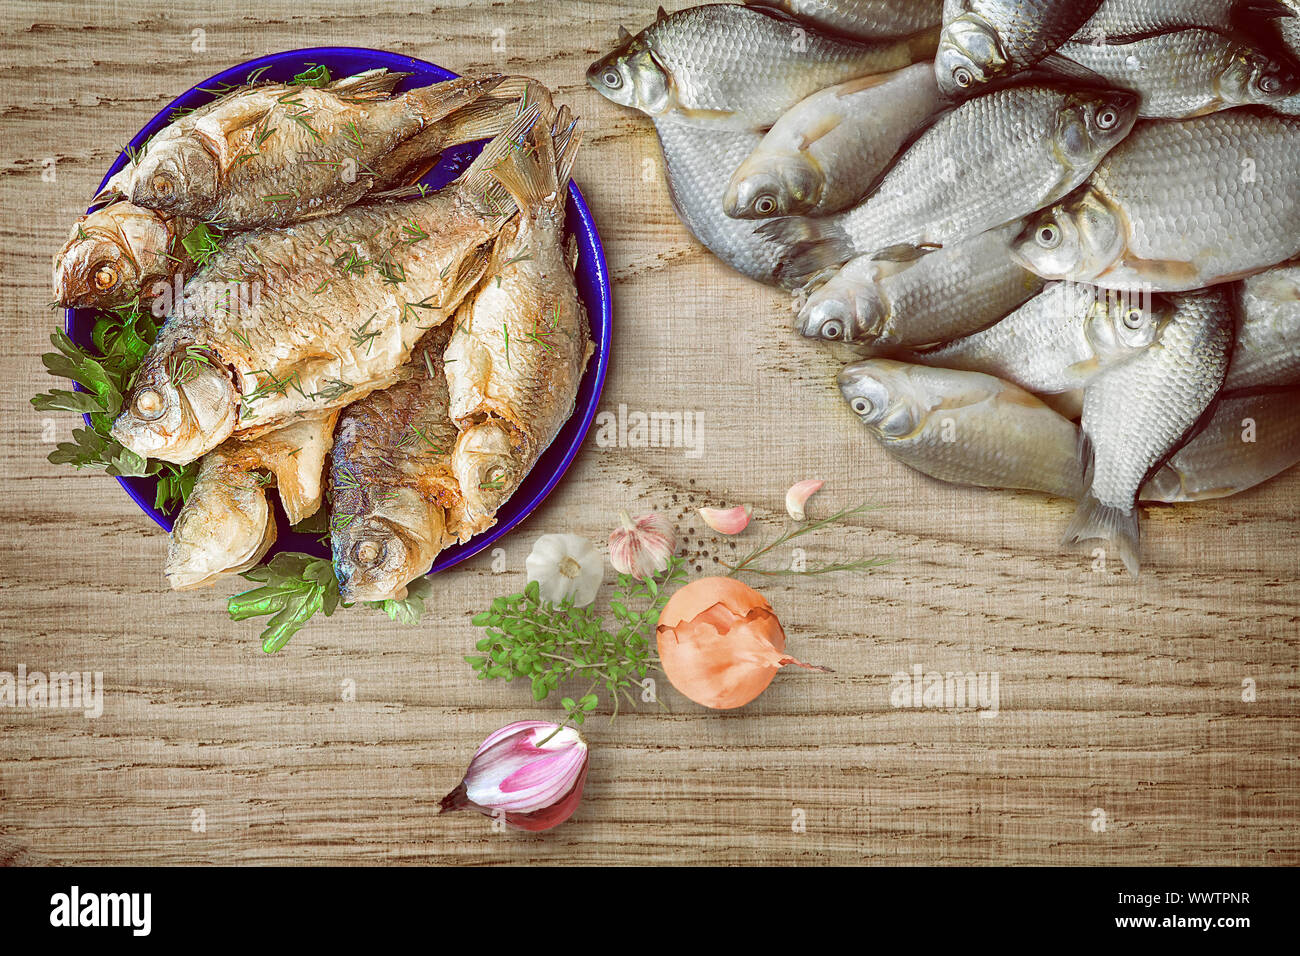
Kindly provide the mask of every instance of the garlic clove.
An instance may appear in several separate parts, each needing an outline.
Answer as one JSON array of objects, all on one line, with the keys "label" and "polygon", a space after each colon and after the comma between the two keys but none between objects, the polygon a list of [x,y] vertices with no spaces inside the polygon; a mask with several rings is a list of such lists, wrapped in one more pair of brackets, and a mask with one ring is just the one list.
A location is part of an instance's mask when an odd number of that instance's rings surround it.
[{"label": "garlic clove", "polygon": [[675,530],[666,517],[658,513],[652,513],[633,519],[624,511],[620,513],[621,527],[612,532],[609,538],[609,550],[610,562],[616,571],[643,580],[663,572],[667,567],[677,545]]},{"label": "garlic clove", "polygon": [[749,523],[753,510],[748,506],[736,506],[730,509],[700,508],[698,511],[705,523],[716,532],[728,535],[736,535],[743,531]]},{"label": "garlic clove", "polygon": [[506,823],[515,828],[534,831],[550,829],[570,817],[580,802],[588,768],[588,752],[586,744],[576,730],[543,721],[520,721],[502,728],[489,736],[478,749],[460,784],[440,801],[440,813],[471,808],[490,816],[503,815]]},{"label": "garlic clove", "polygon": [[825,482],[821,480],[811,479],[798,482],[787,491],[786,498],[786,505],[787,511],[791,518],[797,521],[806,521],[805,505],[809,498],[820,490]]}]

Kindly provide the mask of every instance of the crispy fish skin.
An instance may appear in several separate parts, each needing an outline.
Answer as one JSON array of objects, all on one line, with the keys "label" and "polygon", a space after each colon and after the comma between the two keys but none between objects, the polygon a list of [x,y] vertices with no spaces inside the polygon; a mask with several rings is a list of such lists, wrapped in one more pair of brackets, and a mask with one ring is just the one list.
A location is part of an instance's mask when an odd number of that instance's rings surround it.
[{"label": "crispy fish skin", "polygon": [[884,359],[869,359],[848,365],[839,375],[839,385],[846,402],[892,457],[931,477],[951,483],[997,488],[1020,488],[1068,498],[1077,497],[1081,486],[1076,426],[1035,397],[1016,386],[981,373],[920,366]]},{"label": "crispy fish skin", "polygon": [[291,525],[315,514],[323,500],[322,476],[325,459],[331,448],[337,410],[304,418],[249,442],[231,439],[204,456],[192,490],[175,521],[169,543],[165,575],[172,589],[181,590],[212,584],[223,575],[245,571],[258,563],[277,538],[276,522],[267,493],[267,486],[274,483]]},{"label": "crispy fish skin", "polygon": [[592,65],[587,72],[588,82],[603,96],[620,105],[638,109],[658,120],[704,124],[711,127],[754,131],[767,130],[788,109],[816,91],[853,78],[896,70],[934,56],[936,30],[905,39],[862,41],[828,35],[772,9],[734,4],[707,4],[664,15],[636,36],[623,35],[618,48]]},{"label": "crispy fish skin", "polygon": [[108,186],[140,206],[242,229],[281,225],[332,213],[356,202],[397,172],[391,165],[404,159],[398,148],[458,110],[489,94],[504,78],[500,76],[465,77],[387,97],[400,75],[380,70],[346,78],[322,88],[276,84],[260,85],[233,92],[211,107],[176,120],[152,139],[140,161],[124,169]]},{"label": "crispy fish skin", "polygon": [[1075,92],[1060,83],[1005,88],[964,102],[938,119],[899,159],[864,203],[845,213],[819,219],[775,219],[759,225],[758,233],[792,248],[777,271],[781,277],[806,280],[821,270],[865,253],[890,258],[914,256],[919,249],[958,242],[1023,217],[1066,195],[1082,183],[1134,124],[1138,97],[1129,91]]},{"label": "crispy fish skin", "polygon": [[986,328],[1038,293],[1046,283],[1011,259],[1008,242],[1019,232],[1019,223],[1013,223],[927,254],[913,263],[882,262],[867,256],[855,258],[809,296],[795,323],[803,336],[883,348],[918,348],[955,339]]},{"label": "crispy fish skin", "polygon": [[948,96],[973,95],[992,82],[1019,72],[1038,62],[1074,35],[1099,8],[1102,0],[949,0],[944,9],[944,23],[935,63],[935,70],[940,88]]},{"label": "crispy fish skin", "polygon": [[1132,359],[1156,343],[1173,314],[1168,304],[1070,283],[1055,283],[990,328],[934,349],[908,357],[924,364],[987,373],[1036,393],[1057,394],[1084,388],[1100,373]]},{"label": "crispy fish skin", "polygon": [[185,464],[235,433],[250,434],[299,414],[347,404],[391,383],[423,332],[447,319],[485,272],[496,235],[515,208],[488,192],[488,167],[518,159],[517,140],[538,118],[534,106],[491,142],[456,184],[425,198],[360,206],[285,229],[242,233],[232,237],[186,285],[186,292],[228,288],[234,282],[245,299],[232,308],[223,300],[174,307],[143,363],[112,434],[142,456]]},{"label": "crispy fish skin", "polygon": [[1300,80],[1289,67],[1251,45],[1206,29],[1192,29],[1108,44],[1070,42],[1060,47],[1059,55],[1101,76],[1109,86],[1132,90],[1141,96],[1140,118],[1186,118],[1243,105],[1274,105],[1300,91]]},{"label": "crispy fish skin", "polygon": [[860,39],[903,37],[940,26],[942,22],[943,0],[745,0],[752,5],[775,7],[830,32]]},{"label": "crispy fish skin", "polygon": [[173,217],[119,199],[78,218],[67,241],[53,258],[54,296],[59,305],[69,308],[111,308],[126,304],[148,293],[157,281],[170,281],[175,275],[186,276],[195,267],[180,242],[196,224],[191,220]]},{"label": "crispy fish skin", "polygon": [[333,561],[342,599],[346,601],[401,599],[410,581],[427,572],[443,547],[486,528],[491,522],[471,525],[462,520],[462,497],[451,467],[451,453],[459,431],[448,415],[448,391],[441,357],[451,331],[445,324],[424,336],[399,382],[343,409],[336,431],[330,478],[332,513],[330,526]]},{"label": "crispy fish skin", "polygon": [[657,120],[655,125],[664,159],[667,183],[674,208],[685,226],[713,255],[741,274],[760,282],[792,289],[800,284],[799,280],[782,280],[776,276],[784,255],[792,251],[755,233],[753,223],[728,217],[721,202],[730,174],[761,143],[762,135],[753,132],[713,129]]},{"label": "crispy fish skin", "polygon": [[521,213],[503,229],[494,251],[489,280],[481,284],[459,309],[445,356],[452,417],[462,429],[451,462],[470,520],[490,519],[515,490],[572,414],[580,381],[593,350],[586,311],[577,292],[571,255],[564,236],[564,208],[569,175],[580,137],[566,109],[561,109],[553,134],[537,123],[513,166],[495,169],[494,174],[518,205]]},{"label": "crispy fish skin", "polygon": [[794,215],[824,215],[838,212],[860,201],[868,185],[877,178],[916,129],[939,107],[940,97],[929,64],[915,64],[893,73],[856,79],[819,91],[796,105],[776,122],[755,150],[733,174],[724,199],[724,210],[732,218],[757,219]]},{"label": "crispy fish skin", "polygon": [[1230,496],[1257,486],[1300,462],[1300,389],[1288,388],[1256,394],[1226,395],[1219,400],[1208,423],[1161,468],[1143,488],[1142,500],[1171,503],[1208,500]]},{"label": "crispy fish skin", "polygon": [[1137,497],[1144,483],[1187,439],[1220,390],[1229,362],[1236,320],[1231,294],[1223,290],[1210,290],[1172,297],[1175,309],[1156,346],[1099,376],[1087,389],[1083,408],[1081,454],[1087,489],[1065,534],[1065,544],[1100,539],[1115,547],[1131,574],[1136,578],[1140,564],[1140,533]]},{"label": "crispy fish skin", "polygon": [[1114,38],[1154,35],[1195,28],[1211,29],[1226,34],[1244,18],[1289,17],[1289,12],[1285,4],[1272,0],[1105,0],[1095,13],[1071,39],[1077,42],[1106,42]]},{"label": "crispy fish skin", "polygon": [[1280,116],[1255,108],[1240,108],[1178,122],[1143,121],[1099,166],[1083,189],[1031,218],[1013,248],[1014,255],[1029,269],[1048,279],[1072,279],[1109,288],[1163,292],[1190,291],[1255,274],[1300,254],[1300,119]]},{"label": "crispy fish skin", "polygon": [[1276,268],[1244,280],[1240,293],[1241,317],[1236,343],[1224,386],[1225,391],[1300,384],[1300,263]]}]

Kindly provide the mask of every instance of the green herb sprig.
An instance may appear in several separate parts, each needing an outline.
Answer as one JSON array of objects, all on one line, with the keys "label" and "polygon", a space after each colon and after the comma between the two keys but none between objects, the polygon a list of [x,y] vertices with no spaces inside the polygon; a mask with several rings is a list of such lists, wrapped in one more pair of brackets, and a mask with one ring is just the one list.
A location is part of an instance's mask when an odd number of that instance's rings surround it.
[{"label": "green herb sprig", "polygon": [[[331,560],[296,552],[281,552],[264,564],[242,573],[241,577],[262,585],[229,597],[227,608],[231,619],[239,621],[261,616],[271,616],[260,636],[263,651],[268,654],[277,652],[319,612],[330,618],[339,606],[347,608],[353,606],[342,602]],[[425,576],[408,583],[406,599],[364,602],[365,606],[384,612],[394,621],[411,625],[419,621],[425,609],[425,600],[432,591],[432,582]]]},{"label": "green herb sprig", "polygon": [[621,698],[634,707],[643,679],[660,664],[651,647],[652,633],[669,593],[687,578],[683,560],[675,556],[662,574],[643,581],[621,573],[606,610],[595,607],[574,607],[569,599],[557,605],[541,599],[537,582],[530,583],[523,592],[494,599],[490,608],[471,619],[486,635],[476,643],[477,654],[465,658],[481,679],[528,680],[534,701],[542,701],[570,681],[588,682],[585,694],[560,699],[567,723],[582,725],[586,715],[600,705],[600,688],[613,702],[613,715],[617,716]]},{"label": "green herb sprig", "polygon": [[868,570],[893,563],[893,559],[876,557],[849,562],[834,562],[811,566],[803,570],[784,568],[760,567],[755,563],[780,547],[798,538],[854,516],[878,509],[877,505],[864,503],[858,506],[844,509],[825,518],[809,522],[791,529],[770,542],[753,550],[733,565],[723,564],[731,578],[743,573],[772,577],[779,576],[813,576],[835,572]]}]

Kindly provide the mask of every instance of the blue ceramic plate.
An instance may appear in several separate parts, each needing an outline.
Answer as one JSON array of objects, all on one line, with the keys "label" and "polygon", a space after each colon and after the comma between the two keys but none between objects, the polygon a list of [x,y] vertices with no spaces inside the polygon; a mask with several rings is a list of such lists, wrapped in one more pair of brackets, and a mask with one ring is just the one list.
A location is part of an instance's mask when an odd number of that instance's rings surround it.
[{"label": "blue ceramic plate", "polygon": [[[603,251],[594,222],[578,188],[571,184],[566,226],[578,243],[577,288],[589,314],[595,352],[579,388],[574,414],[507,504],[499,512],[496,526],[462,545],[453,546],[440,553],[430,573],[450,568],[493,544],[525,519],[551,492],[575,458],[596,413],[607,369],[612,322],[610,286]],[[398,92],[456,77],[454,73],[424,61],[384,51],[345,47],[322,47],[277,53],[249,61],[211,77],[182,95],[160,112],[131,140],[130,150],[139,149],[148,138],[168,124],[172,110],[196,108],[216,98],[212,90],[246,82],[252,73],[264,80],[286,81],[315,64],[324,64],[335,79],[380,67],[411,74],[396,87]],[[460,174],[484,146],[481,141],[447,151],[437,166],[421,181],[438,189]],[[173,516],[154,509],[156,478],[121,478],[117,479],[142,510],[165,530],[171,531]],[[288,532],[288,522],[277,502],[277,519],[282,532],[271,554],[281,551],[300,551],[328,557],[328,549],[313,536]],[[90,348],[94,314],[88,310],[66,310],[65,330],[76,343]],[[124,152],[107,172],[104,182],[128,162]]]}]

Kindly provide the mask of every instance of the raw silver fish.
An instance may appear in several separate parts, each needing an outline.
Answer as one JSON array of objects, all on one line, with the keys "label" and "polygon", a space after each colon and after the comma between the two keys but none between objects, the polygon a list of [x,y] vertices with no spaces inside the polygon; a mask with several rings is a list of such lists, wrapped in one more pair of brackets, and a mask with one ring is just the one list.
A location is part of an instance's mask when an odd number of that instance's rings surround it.
[{"label": "raw silver fish", "polygon": [[1173,315],[1168,303],[1072,283],[1055,283],[992,327],[930,351],[910,355],[909,359],[931,365],[982,372],[1004,379],[1033,392],[1053,394],[1084,388],[1101,373],[1134,358],[1158,342],[1162,331]]},{"label": "raw silver fish", "polygon": [[777,273],[785,280],[806,280],[823,269],[839,265],[858,255],[873,254],[886,258],[909,258],[928,248],[955,243],[1023,217],[1059,199],[1083,182],[1107,153],[1127,135],[1137,114],[1137,96],[1129,91],[1075,92],[1060,83],[1001,89],[964,102],[938,119],[899,159],[868,198],[854,209],[833,217],[771,220],[760,225],[757,231],[789,248]]},{"label": "raw silver fish", "polygon": [[1212,29],[1225,34],[1244,22],[1264,18],[1290,17],[1291,13],[1285,4],[1274,0],[1104,0],[1100,7],[1071,39],[1078,42],[1109,42],[1117,38],[1154,35],[1192,28]]},{"label": "raw silver fish", "polygon": [[943,0],[746,0],[753,5],[776,7],[830,32],[863,39],[870,39],[907,36],[923,30],[940,26],[942,22]]},{"label": "raw silver fish", "polygon": [[1202,430],[1176,453],[1143,488],[1143,501],[1181,502],[1206,500],[1230,496],[1257,486],[1300,462],[1300,389],[1291,388],[1256,394],[1228,395],[1220,399],[1211,418]]},{"label": "raw silver fish", "polygon": [[996,488],[1021,488],[1068,498],[1077,497],[1081,487],[1076,426],[1023,389],[984,374],[906,364],[884,359],[869,359],[848,365],[839,375],[839,385],[846,402],[892,457],[933,478],[953,483]]},{"label": "raw silver fish", "polygon": [[502,169],[521,160],[516,142],[539,117],[534,106],[487,146],[459,181],[435,194],[415,200],[359,206],[282,230],[244,232],[231,237],[185,287],[187,300],[175,303],[137,375],[136,382],[113,429],[114,438],[140,455],[180,463],[192,461],[235,433],[247,437],[302,413],[346,405],[392,383],[422,333],[448,318],[485,272],[497,234],[515,207],[488,189]]},{"label": "raw silver fish", "polygon": [[442,355],[451,332],[448,324],[428,332],[417,346],[400,382],[347,407],[339,418],[330,475],[332,511],[330,529],[335,574],[344,602],[402,599],[410,582],[428,571],[442,548],[486,528],[491,522],[476,524],[464,520],[463,498],[451,467],[451,456],[458,432],[448,413],[449,400]]},{"label": "raw silver fish", "polygon": [[1109,86],[1133,90],[1141,95],[1140,118],[1186,118],[1242,105],[1274,105],[1300,91],[1300,80],[1292,69],[1252,45],[1209,30],[1192,29],[1109,44],[1072,42],[1062,45],[1059,55],[1099,75]]},{"label": "raw silver fish", "polygon": [[1082,423],[1081,460],[1084,467],[1086,492],[1065,535],[1065,543],[1100,539],[1116,549],[1133,577],[1138,575],[1140,560],[1138,493],[1148,478],[1185,442],[1221,388],[1230,357],[1235,324],[1234,307],[1229,291],[1210,290],[1173,297],[1175,312],[1162,332],[1158,345],[1099,376],[1086,391]]},{"label": "raw silver fish", "polygon": [[756,133],[723,129],[718,130],[658,120],[655,125],[664,158],[667,183],[674,208],[689,232],[722,261],[743,275],[761,282],[792,289],[801,284],[798,278],[783,280],[777,277],[778,268],[789,250],[756,234],[753,223],[728,217],[724,211],[722,199],[730,174],[761,142],[762,136]]},{"label": "raw silver fish", "polygon": [[774,9],[736,4],[705,4],[661,16],[635,37],[623,31],[618,48],[588,68],[587,81],[601,94],[615,103],[641,110],[657,120],[704,124],[715,128],[760,131],[771,127],[786,110],[815,92],[853,78],[897,70],[933,56],[937,29],[906,39],[860,41],[825,34]]},{"label": "raw silver fish", "polygon": [[112,178],[104,193],[116,193],[141,206],[237,229],[281,225],[335,212],[358,201],[373,189],[397,185],[391,179],[402,171],[393,164],[411,159],[398,148],[419,136],[426,150],[437,151],[427,137],[431,128],[493,91],[505,78],[499,75],[460,78],[389,97],[393,86],[404,75],[378,70],[339,80],[325,87],[278,84],[257,85],[234,91],[208,107],[175,120],[149,141],[143,155]]},{"label": "raw silver fish", "polygon": [[232,438],[203,457],[193,488],[173,525],[164,572],[171,588],[181,590],[212,584],[223,575],[241,572],[257,565],[278,536],[275,518],[267,492],[268,486],[275,485],[290,524],[296,524],[316,513],[323,500],[322,479],[325,459],[331,449],[337,409],[301,419],[247,442]]},{"label": "raw silver fish", "polygon": [[948,96],[971,95],[992,82],[1018,73],[1041,60],[1073,36],[1098,9],[1102,0],[950,0],[945,6],[943,30],[935,63],[936,75],[941,89]]},{"label": "raw silver fish", "polygon": [[823,215],[838,212],[860,201],[870,183],[884,171],[910,137],[939,106],[940,98],[930,64],[915,64],[893,73],[855,79],[820,91],[797,104],[776,122],[754,151],[733,174],[724,198],[724,210],[732,218],[757,219],[794,215]]},{"label": "raw silver fish", "polygon": [[514,492],[572,414],[580,382],[593,351],[588,318],[573,277],[577,248],[565,242],[564,212],[569,176],[580,138],[575,122],[563,108],[551,132],[540,123],[527,135],[513,165],[493,172],[519,207],[520,213],[503,229],[495,247],[488,278],[459,308],[445,356],[451,418],[461,427],[450,462],[470,520],[490,520]]},{"label": "raw silver fish", "polygon": [[806,337],[886,348],[917,348],[958,338],[985,328],[1041,291],[1045,282],[1010,259],[1009,242],[1021,229],[1016,222],[930,253],[911,263],[880,262],[866,255],[852,260],[809,296],[795,324]]},{"label": "raw silver fish", "polygon": [[195,225],[194,221],[176,218],[123,201],[115,201],[79,218],[67,241],[54,258],[54,293],[57,304],[70,308],[113,308],[147,296],[154,283],[188,275],[194,266],[181,242]]},{"label": "raw silver fish", "polygon": [[1232,358],[1224,386],[1225,391],[1300,384],[1300,265],[1289,265],[1270,270],[1245,280],[1240,293],[1241,317]]},{"label": "raw silver fish", "polygon": [[1300,119],[1278,116],[1257,108],[1240,108],[1180,122],[1145,121],[1100,164],[1083,189],[1030,219],[1013,252],[1025,266],[1048,279],[1072,279],[1118,289],[1158,291],[1190,291],[1254,274],[1300,254]]}]

